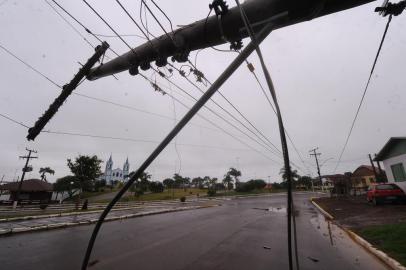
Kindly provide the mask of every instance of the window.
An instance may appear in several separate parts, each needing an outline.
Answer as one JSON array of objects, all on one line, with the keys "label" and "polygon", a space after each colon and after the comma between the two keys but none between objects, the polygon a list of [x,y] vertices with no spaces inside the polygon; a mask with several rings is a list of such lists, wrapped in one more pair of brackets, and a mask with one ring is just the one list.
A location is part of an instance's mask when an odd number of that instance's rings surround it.
[{"label": "window", "polygon": [[406,175],[403,164],[401,163],[397,163],[399,164],[392,165],[391,168],[395,182],[399,182],[406,181]]}]

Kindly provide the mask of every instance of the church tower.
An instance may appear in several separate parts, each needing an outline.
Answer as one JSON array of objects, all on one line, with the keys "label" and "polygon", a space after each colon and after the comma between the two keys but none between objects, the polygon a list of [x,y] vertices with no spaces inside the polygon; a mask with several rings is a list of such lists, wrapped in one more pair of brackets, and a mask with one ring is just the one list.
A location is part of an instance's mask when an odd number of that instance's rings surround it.
[{"label": "church tower", "polygon": [[113,180],[112,176],[113,164],[112,155],[110,155],[110,157],[106,164],[105,171],[105,177],[106,183],[107,185],[112,184],[112,180]]},{"label": "church tower", "polygon": [[130,166],[129,164],[128,157],[127,157],[126,161],[123,166],[123,180],[126,181],[128,179]]}]

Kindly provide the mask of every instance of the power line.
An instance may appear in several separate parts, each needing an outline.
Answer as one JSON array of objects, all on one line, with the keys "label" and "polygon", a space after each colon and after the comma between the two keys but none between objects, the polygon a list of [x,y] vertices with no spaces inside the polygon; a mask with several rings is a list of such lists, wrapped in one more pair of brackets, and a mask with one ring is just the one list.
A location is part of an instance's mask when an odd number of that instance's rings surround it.
[{"label": "power line", "polygon": [[[253,75],[267,101],[270,106],[276,115],[277,113],[274,106],[273,105],[267,94],[254,69],[252,65],[252,69],[249,67],[250,63],[248,63],[248,67],[251,72]],[[285,131],[288,138],[295,151],[299,158],[301,162],[309,173],[311,173],[302,156],[300,152],[296,146],[293,140],[286,129],[285,127]],[[298,167],[299,169],[301,168],[299,167]]]},{"label": "power line", "polygon": [[[259,142],[252,138],[251,136],[244,132],[229,121],[210,108],[206,106],[204,107],[214,114],[219,117],[225,121],[229,124],[236,128],[245,135],[247,136],[258,143],[262,146]],[[103,19],[101,15],[95,10],[84,0],[84,1],[105,24],[116,34],[118,33],[110,26],[110,24],[104,19]],[[164,76],[162,77],[165,79],[170,83],[196,101],[198,100],[186,91],[182,88],[180,87]],[[131,16],[125,9],[123,5],[117,0],[116,1],[124,10],[129,17],[135,22],[135,21]],[[121,36],[120,38],[131,50],[133,50]],[[274,154],[271,150],[266,147],[265,148],[269,151]],[[151,84],[155,84],[150,80],[149,80]],[[236,117],[231,114],[230,115],[235,118]],[[263,141],[259,136],[258,137],[259,139]],[[155,70],[155,73],[156,71],[159,75],[159,72]],[[257,136],[258,135],[254,133],[254,135],[256,135]],[[242,123],[241,120],[240,123]],[[266,142],[265,145],[267,145]],[[243,125],[246,127],[244,124]],[[250,129],[249,130],[252,132]]]},{"label": "power line", "polygon": [[287,180],[288,197],[287,204],[287,221],[288,243],[288,247],[289,269],[292,270],[293,269],[292,246],[292,218],[293,220],[294,242],[294,246],[296,265],[297,270],[299,270],[299,265],[297,243],[296,232],[296,228],[295,213],[293,213],[294,207],[292,192],[292,174],[290,166],[289,152],[286,139],[286,134],[283,122],[281,111],[278,102],[275,89],[269,72],[267,68],[258,42],[251,25],[246,14],[244,10],[241,6],[239,0],[234,0],[239,8],[243,22],[255,47],[256,52],[260,60],[261,66],[268,85],[268,87],[274,102],[278,120],[282,149],[284,160],[284,164],[285,172]]},{"label": "power line", "polygon": [[[262,142],[262,143],[255,139],[244,131],[242,130],[234,124],[232,123],[223,116],[206,105],[202,106],[208,110],[215,115],[240,132],[266,149],[271,153],[278,157],[279,157],[274,151],[273,153],[274,150],[267,145],[257,134],[250,129],[248,128],[240,121],[240,123],[252,133],[259,138]],[[164,76],[163,78],[178,89],[186,94],[195,101],[197,101],[197,99],[185,90]],[[234,119],[237,119],[232,114],[231,114]]]},{"label": "power line", "polygon": [[47,0],[44,0],[50,8],[52,8],[55,13],[71,27],[78,35],[82,37],[84,41],[94,49],[95,49],[95,46],[88,40],[87,39],[84,35],[81,34],[79,30],[77,30],[75,26],[71,23],[63,16],[62,15],[59,11],[57,11],[55,7],[50,4]]},{"label": "power line", "polygon": [[118,36],[123,43],[136,55],[138,55],[137,54],[133,48],[117,33],[114,29],[99,13],[85,0],[82,1],[100,18],[110,29],[114,34]]},{"label": "power line", "polygon": [[387,24],[386,25],[381,41],[373,63],[369,76],[359,104],[354,118],[352,122],[351,127],[348,134],[346,138],[346,140],[342,149],[334,171],[334,173],[336,172],[341,162],[341,160],[345,151],[353,131],[362,106],[369,87],[374,71],[384,43],[392,18],[392,15],[389,15]]},{"label": "power line", "polygon": [[1,114],[0,112],[0,117],[4,117],[3,118],[8,120],[23,127],[28,129],[30,127],[26,125],[21,122],[18,121],[4,114]]},{"label": "power line", "polygon": [[52,80],[44,74],[26,62],[10,51],[2,45],[0,43],[0,48],[2,49],[7,53],[12,56],[16,59],[22,63],[30,69],[35,72],[39,75],[41,76],[57,87],[61,89],[62,89],[62,87],[54,81]]},{"label": "power line", "polygon": [[[261,152],[252,147],[226,130],[205,117],[198,113],[197,115],[203,119],[219,129],[228,135],[237,140],[241,143],[249,147],[255,151],[266,157],[268,159],[276,163],[279,163],[272,159],[271,159],[265,155]],[[224,120],[228,123],[234,127],[239,131],[250,138],[251,140],[260,145],[263,147],[264,146],[250,136],[231,123],[228,122],[228,120]],[[169,96],[173,98],[179,103],[185,107],[185,108],[190,109],[190,107],[186,105],[178,99],[171,95],[167,93],[165,93]],[[140,74],[142,78],[143,78],[149,82],[152,83],[149,78],[148,78],[142,74]],[[267,149],[269,152],[269,148],[264,148]]]},{"label": "power line", "polygon": [[[41,133],[70,136],[77,137],[84,137],[100,139],[104,139],[121,141],[141,143],[156,144],[160,143],[158,141],[150,140],[138,139],[119,137],[108,136],[91,134],[75,132],[60,131],[44,130]],[[179,143],[176,145],[189,147],[208,148],[235,151],[252,151],[252,149],[232,148],[218,146],[199,144],[192,144]],[[1,117],[9,121],[14,123],[27,129],[29,128],[29,126],[19,121],[4,114],[0,113],[0,117]]]},{"label": "power line", "polygon": [[[62,87],[54,81],[44,74],[14,54],[6,48],[4,46],[0,45],[0,49],[1,48],[16,59],[18,60],[25,65],[42,77],[47,80],[54,85],[61,89],[62,89]],[[165,117],[164,116],[154,113],[149,112],[132,107],[105,100],[98,98],[93,97],[82,94],[76,93],[72,93],[78,96],[106,103],[125,108],[142,112],[162,117]],[[230,136],[247,146],[247,144],[242,141],[241,140],[230,133],[226,131],[222,128],[206,118],[202,118],[204,119],[219,129],[223,132]],[[264,154],[263,154],[257,150],[251,147],[250,148],[264,156]],[[142,75],[142,77],[148,81],[148,82],[152,83],[149,79]],[[16,123],[23,126],[28,128],[28,126],[22,124],[16,121]],[[277,161],[275,161],[266,156],[265,155],[266,158],[271,160],[275,162]],[[6,115],[2,115],[2,117],[8,119]],[[101,136],[93,135],[97,137],[103,137]],[[48,131],[47,133],[52,133]],[[82,134],[83,136],[87,134]],[[258,143],[255,139],[254,141]]]},{"label": "power line", "polygon": [[[255,130],[274,148],[277,152],[281,153],[279,149],[258,129],[232,102],[219,91],[218,92],[219,94],[243,119],[248,122],[251,127]],[[215,100],[211,99],[212,102],[221,109],[242,125],[247,129],[249,130],[263,142],[268,145],[265,141],[246,126],[246,125],[227,110],[223,108],[220,104],[218,104]],[[188,78],[185,76],[181,76],[183,77],[191,84],[202,93],[204,93],[205,92]],[[180,70],[172,64],[168,64],[174,68],[180,73]],[[204,77],[207,82],[211,85],[211,82],[209,81]]]},{"label": "power line", "polygon": [[[134,111],[139,112],[158,117],[166,119],[173,120],[173,118],[160,114],[141,109],[135,107],[122,104],[104,99],[91,96],[79,93],[74,92],[73,95],[103,103],[109,104],[118,107],[128,109]],[[25,61],[20,57],[16,55],[5,47],[0,44],[0,48],[1,48],[7,53],[29,68],[30,69],[55,86],[60,89],[63,89],[60,85],[43,73]],[[190,124],[192,125],[214,131],[218,131],[217,130],[204,126],[193,123]]]},{"label": "power line", "polygon": [[[55,0],[50,0],[54,3],[63,11],[71,18],[82,27],[84,28],[84,30],[95,38],[101,43],[104,42],[97,36],[88,28],[81,22],[68,11],[61,5]],[[112,48],[109,48],[109,50],[113,52],[116,56],[119,56],[119,54],[115,52]]]}]

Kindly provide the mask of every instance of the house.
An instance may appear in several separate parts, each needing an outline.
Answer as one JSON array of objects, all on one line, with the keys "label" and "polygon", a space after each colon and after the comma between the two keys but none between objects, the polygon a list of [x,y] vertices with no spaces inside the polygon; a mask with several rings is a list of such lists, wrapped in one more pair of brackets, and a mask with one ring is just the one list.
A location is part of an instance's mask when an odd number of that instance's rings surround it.
[{"label": "house", "polygon": [[[31,180],[26,180],[22,182],[21,190],[19,197],[20,200],[33,201],[45,201],[49,202],[51,200],[53,188],[52,184],[46,182],[38,179],[29,179]],[[6,184],[0,186],[0,190],[9,192],[10,196],[9,200],[13,200],[17,199],[17,195],[20,181]]]},{"label": "house", "polygon": [[393,137],[389,139],[389,140],[375,157],[375,161],[382,161],[384,165],[387,174],[388,182],[395,183],[406,192],[406,174],[405,170],[406,164],[406,137]]},{"label": "house", "polygon": [[339,195],[349,194],[351,189],[351,185],[349,176],[347,174],[340,174],[328,175],[322,176],[323,188],[323,190],[331,190],[332,193]]},{"label": "house", "polygon": [[[377,182],[381,182],[379,175],[384,175],[384,171],[380,171],[379,167],[374,169],[372,166],[366,165],[361,165],[352,173],[351,177],[351,181],[352,187],[358,190],[366,190],[372,184]],[[378,181],[377,179],[378,176]]]}]

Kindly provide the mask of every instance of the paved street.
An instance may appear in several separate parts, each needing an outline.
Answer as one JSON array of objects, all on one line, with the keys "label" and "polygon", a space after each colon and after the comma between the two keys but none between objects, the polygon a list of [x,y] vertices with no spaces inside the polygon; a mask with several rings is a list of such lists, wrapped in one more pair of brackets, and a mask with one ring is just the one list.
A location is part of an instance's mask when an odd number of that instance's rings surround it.
[{"label": "paved street", "polygon": [[[275,194],[270,198],[254,198],[225,201],[222,206],[204,209],[156,215],[108,223],[104,224],[97,240],[91,261],[95,263],[90,269],[186,269],[287,269],[286,216],[284,207],[287,196]],[[299,253],[301,269],[369,269],[387,269],[374,258],[354,243],[339,229],[333,225],[326,223],[323,218],[308,201],[310,194],[296,196]],[[0,238],[0,264],[3,269],[50,269],[79,269],[93,225],[90,225]]]}]

